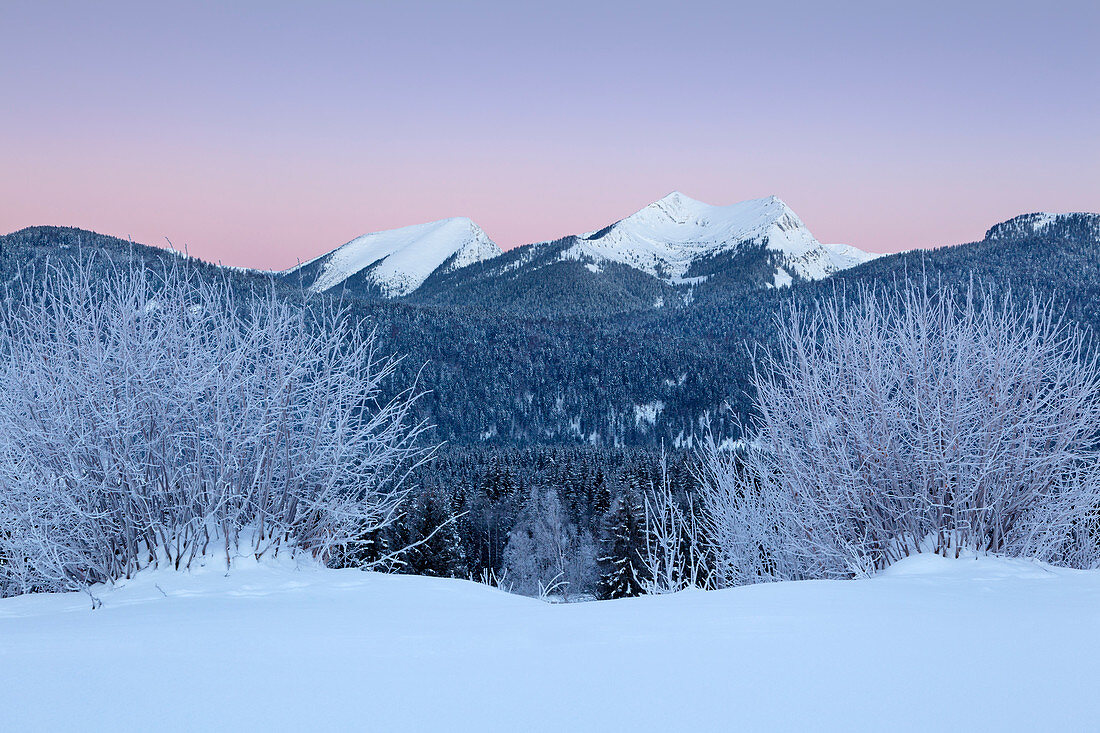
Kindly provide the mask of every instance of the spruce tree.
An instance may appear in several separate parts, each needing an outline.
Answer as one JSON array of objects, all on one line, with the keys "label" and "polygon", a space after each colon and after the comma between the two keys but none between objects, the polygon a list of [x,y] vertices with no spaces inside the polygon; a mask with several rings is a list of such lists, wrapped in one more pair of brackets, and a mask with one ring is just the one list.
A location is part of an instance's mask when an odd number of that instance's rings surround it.
[{"label": "spruce tree", "polygon": [[411,574],[439,577],[463,577],[467,575],[465,557],[457,525],[453,520],[454,514],[450,497],[440,487],[425,487],[410,507],[406,523],[409,533],[410,544],[422,542],[407,553],[405,571]]},{"label": "spruce tree", "polygon": [[597,591],[599,599],[609,599],[637,596],[642,593],[641,577],[642,570],[641,555],[645,541],[645,526],[644,515],[638,493],[629,489],[614,501],[602,524],[600,542],[600,554],[597,560],[599,572]]}]

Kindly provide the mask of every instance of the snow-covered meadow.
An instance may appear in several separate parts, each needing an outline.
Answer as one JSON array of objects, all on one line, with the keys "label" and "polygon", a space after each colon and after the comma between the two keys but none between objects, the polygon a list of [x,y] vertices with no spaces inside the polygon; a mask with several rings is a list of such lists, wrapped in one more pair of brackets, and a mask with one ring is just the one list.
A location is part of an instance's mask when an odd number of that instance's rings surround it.
[{"label": "snow-covered meadow", "polygon": [[693,592],[557,606],[463,581],[241,561],[228,576],[219,562],[187,573],[144,571],[132,580],[97,592],[104,604],[94,612],[85,593],[30,595],[0,600],[0,729],[7,730],[471,730],[932,730],[1095,730],[1100,716],[1100,573],[1055,568],[1031,561],[983,557],[957,560],[922,554],[902,561],[869,580],[770,583],[711,592]]}]

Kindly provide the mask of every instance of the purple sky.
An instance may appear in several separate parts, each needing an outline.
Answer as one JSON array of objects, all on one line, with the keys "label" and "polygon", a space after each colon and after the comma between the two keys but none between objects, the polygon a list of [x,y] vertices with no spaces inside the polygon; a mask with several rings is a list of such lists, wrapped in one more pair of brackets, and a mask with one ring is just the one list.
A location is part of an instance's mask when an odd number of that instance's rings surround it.
[{"label": "purple sky", "polygon": [[471,216],[504,248],[602,227],[675,189],[715,205],[775,194],[787,201],[819,239],[886,251],[975,240],[994,222],[1028,211],[1100,210],[1100,3],[821,3],[634,3],[314,2],[64,3],[9,0],[0,5],[0,233],[39,223],[80,226],[153,244],[172,243],[226,264],[281,268],[326,251],[361,233],[458,215]]}]

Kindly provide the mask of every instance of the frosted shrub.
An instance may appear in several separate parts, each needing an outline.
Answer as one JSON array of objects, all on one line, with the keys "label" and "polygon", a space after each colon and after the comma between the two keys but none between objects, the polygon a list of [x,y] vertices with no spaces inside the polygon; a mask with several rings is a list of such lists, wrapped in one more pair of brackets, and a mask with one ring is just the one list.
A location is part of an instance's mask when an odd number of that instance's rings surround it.
[{"label": "frosted shrub", "polygon": [[1050,303],[1033,299],[1023,307],[986,290],[962,294],[907,282],[892,291],[861,289],[849,302],[839,295],[810,309],[792,306],[780,320],[778,350],[765,358],[753,378],[757,416],[749,427],[750,447],[733,454],[711,446],[704,451],[702,472],[709,533],[718,548],[722,577],[731,584],[793,578],[846,577],[873,572],[912,552],[928,551],[957,556],[961,548],[1033,557],[1078,567],[1097,564],[1096,531],[1100,521],[1100,469],[1097,440],[1100,430],[1100,374],[1096,358],[1080,328],[1057,317]]},{"label": "frosted shrub", "polygon": [[51,271],[7,293],[0,324],[0,592],[56,591],[127,577],[147,566],[187,567],[198,558],[216,553],[228,564],[237,553],[305,552],[323,561],[395,518],[404,495],[400,478],[421,451],[414,442],[424,426],[410,422],[411,390],[386,403],[378,403],[380,385],[392,374],[396,361],[377,354],[374,338],[332,306],[289,303],[269,289],[238,296],[224,279],[206,280],[184,262],[154,271],[137,267],[102,270],[87,262]]},{"label": "frosted shrub", "polygon": [[703,537],[699,512],[692,494],[687,493],[681,503],[675,495],[669,476],[666,456],[661,454],[659,480],[653,483],[643,496],[645,520],[645,546],[641,556],[642,572],[635,575],[645,594],[671,593],[690,588],[709,588],[713,584],[709,567],[709,550]]}]

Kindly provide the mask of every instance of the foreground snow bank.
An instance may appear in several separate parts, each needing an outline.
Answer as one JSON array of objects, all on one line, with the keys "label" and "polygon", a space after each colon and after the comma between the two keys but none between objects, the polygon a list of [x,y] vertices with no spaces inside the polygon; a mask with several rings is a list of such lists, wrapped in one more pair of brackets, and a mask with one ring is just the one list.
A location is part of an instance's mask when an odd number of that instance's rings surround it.
[{"label": "foreground snow bank", "polygon": [[1100,574],[1056,569],[1035,563],[991,558],[957,560],[917,555],[870,580],[785,583],[587,604],[551,605],[466,582],[265,564],[238,567],[227,578],[217,565],[193,573],[151,572],[100,595],[104,606],[92,612],[86,594],[40,595],[0,600],[0,729],[163,730],[678,730],[701,729],[790,730],[926,730],[942,727],[977,730],[1094,730],[1100,715]]}]

